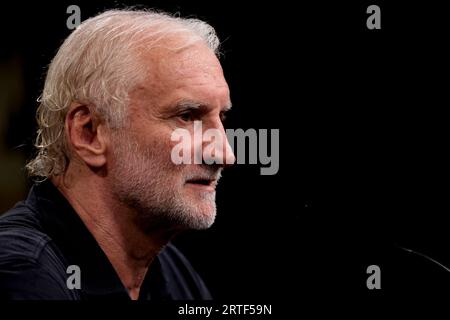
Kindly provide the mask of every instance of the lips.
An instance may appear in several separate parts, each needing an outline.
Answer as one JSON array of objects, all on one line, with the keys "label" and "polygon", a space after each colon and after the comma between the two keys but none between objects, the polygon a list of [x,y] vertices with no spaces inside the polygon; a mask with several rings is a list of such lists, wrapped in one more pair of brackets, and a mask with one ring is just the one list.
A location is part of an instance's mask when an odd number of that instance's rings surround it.
[{"label": "lips", "polygon": [[215,178],[209,178],[196,177],[186,180],[186,183],[199,185],[208,186],[215,186],[217,181]]},{"label": "lips", "polygon": [[185,181],[185,184],[193,187],[210,190],[215,190],[217,184],[220,177],[220,172],[217,174],[206,174],[208,173],[193,174],[187,177]]}]

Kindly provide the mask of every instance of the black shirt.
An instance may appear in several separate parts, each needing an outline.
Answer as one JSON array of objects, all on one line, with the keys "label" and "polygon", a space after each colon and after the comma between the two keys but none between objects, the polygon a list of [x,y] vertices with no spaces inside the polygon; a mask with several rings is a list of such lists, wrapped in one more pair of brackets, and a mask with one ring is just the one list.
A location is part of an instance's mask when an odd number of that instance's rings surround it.
[{"label": "black shirt", "polygon": [[[130,299],[126,290],[108,259],[75,211],[52,183],[47,181],[33,186],[26,200],[17,204],[16,206],[0,217],[0,299],[47,299],[70,300],[115,299]],[[174,245],[169,243],[160,253],[152,263],[142,284],[139,297],[140,300],[192,300],[211,299],[211,295],[201,279],[187,260]],[[72,270],[67,268],[72,265],[79,266],[81,288],[77,289],[67,285],[68,278],[76,273]]]}]

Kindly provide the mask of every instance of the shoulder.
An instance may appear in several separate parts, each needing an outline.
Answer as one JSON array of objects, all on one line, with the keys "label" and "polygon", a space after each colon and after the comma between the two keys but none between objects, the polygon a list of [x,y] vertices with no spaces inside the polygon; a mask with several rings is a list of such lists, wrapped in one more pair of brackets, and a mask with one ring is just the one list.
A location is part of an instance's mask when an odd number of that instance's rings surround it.
[{"label": "shoulder", "polygon": [[35,212],[23,203],[20,203],[0,217],[0,298],[5,299],[68,299],[64,286],[66,282],[64,264],[60,260],[55,247],[48,235],[45,234],[41,228]]},{"label": "shoulder", "polygon": [[1,216],[0,217],[0,263],[16,258],[28,259],[33,261],[37,260],[46,246],[50,239],[42,230],[38,219],[35,212],[24,203],[18,203],[16,206]]},{"label": "shoulder", "polygon": [[158,256],[163,273],[164,273],[169,286],[175,289],[174,292],[179,292],[182,296],[173,298],[177,299],[184,299],[207,300],[212,299],[211,295],[200,275],[196,272],[191,264],[181,251],[176,246],[170,243],[160,252]]}]

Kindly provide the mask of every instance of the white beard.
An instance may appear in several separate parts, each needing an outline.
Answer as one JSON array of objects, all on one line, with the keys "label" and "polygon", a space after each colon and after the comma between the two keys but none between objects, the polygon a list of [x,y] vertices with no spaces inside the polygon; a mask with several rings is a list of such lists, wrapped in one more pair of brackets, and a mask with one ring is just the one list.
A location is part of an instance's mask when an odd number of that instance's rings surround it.
[{"label": "white beard", "polygon": [[[114,162],[109,172],[114,195],[124,204],[136,210],[140,225],[147,230],[166,228],[197,229],[207,229],[213,224],[216,214],[215,192],[201,192],[195,199],[186,192],[184,185],[186,179],[188,166],[182,165],[174,165],[170,159],[170,148],[161,142],[157,142],[151,148],[144,148],[135,141],[129,137],[116,138],[114,153]],[[192,167],[200,167],[195,171],[208,171],[217,173],[218,168],[196,165]]]}]

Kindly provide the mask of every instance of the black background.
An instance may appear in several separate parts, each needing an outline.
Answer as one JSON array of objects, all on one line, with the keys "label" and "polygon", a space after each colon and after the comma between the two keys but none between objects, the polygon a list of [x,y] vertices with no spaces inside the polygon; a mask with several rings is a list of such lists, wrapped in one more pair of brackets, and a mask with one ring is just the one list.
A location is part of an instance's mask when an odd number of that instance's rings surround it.
[{"label": "black background", "polygon": [[[397,244],[423,252],[450,266],[447,224],[449,180],[448,131],[447,125],[449,58],[447,21],[444,8],[436,2],[393,1],[389,2],[318,1],[313,3],[267,2],[142,1],[143,5],[206,20],[215,27],[223,44],[221,61],[231,90],[233,107],[228,124],[231,128],[280,128],[280,170],[276,176],[260,176],[258,165],[238,165],[227,170],[218,191],[218,219],[210,230],[182,235],[176,242],[205,280],[217,298],[227,301],[270,303],[281,300],[292,300],[305,304],[309,301],[374,301],[391,296],[394,284],[382,281],[382,290],[372,292],[366,288],[366,267],[375,263],[388,272],[395,255],[391,250]],[[19,1],[1,4],[1,58],[5,60],[12,55],[20,56],[26,73],[24,105],[11,114],[6,139],[9,148],[18,147],[29,158],[35,128],[34,119],[35,101],[42,89],[46,67],[69,31],[66,26],[67,6],[74,3],[80,6],[82,20],[106,9],[136,4],[136,2],[88,1],[23,3]],[[381,6],[381,30],[368,30],[366,9],[371,3]],[[405,271],[411,275],[411,283],[417,277],[428,277],[427,270],[416,269],[410,264]]]}]

